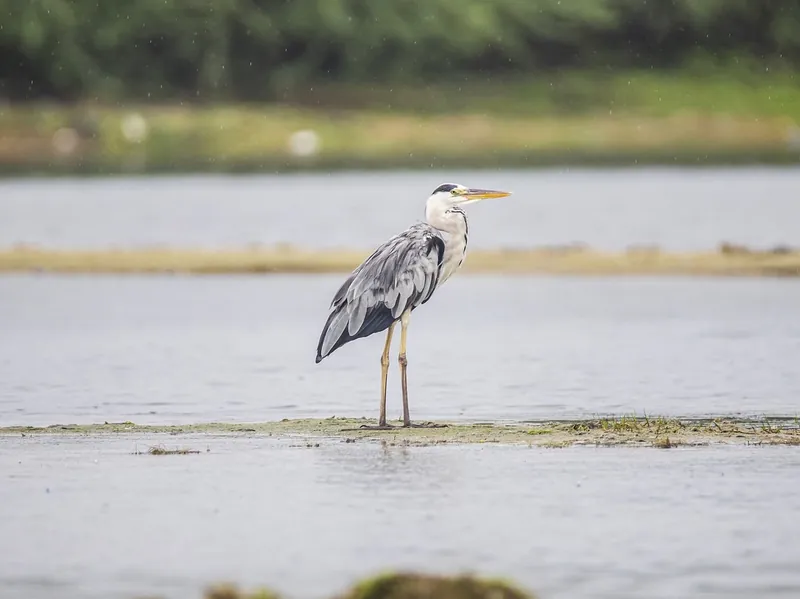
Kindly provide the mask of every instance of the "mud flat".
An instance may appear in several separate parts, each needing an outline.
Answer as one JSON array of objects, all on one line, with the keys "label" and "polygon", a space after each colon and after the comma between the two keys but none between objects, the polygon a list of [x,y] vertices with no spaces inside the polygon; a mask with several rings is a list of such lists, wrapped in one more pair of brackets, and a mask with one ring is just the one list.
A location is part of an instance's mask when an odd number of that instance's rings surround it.
[{"label": "mud flat", "polygon": [[[479,422],[471,423],[437,422],[435,427],[406,429],[394,422],[392,430],[373,430],[361,427],[375,425],[373,420],[348,418],[302,419],[255,423],[214,423],[175,425],[138,425],[131,422],[92,424],[88,425],[56,424],[44,427],[18,426],[0,428],[0,435],[81,435],[85,436],[160,435],[173,439],[183,435],[193,438],[204,435],[244,435],[295,438],[309,445],[327,440],[380,442],[398,445],[423,446],[438,444],[478,444],[482,443],[547,447],[592,446],[667,447],[722,444],[735,445],[779,445],[800,446],[800,419],[793,417],[753,419],[721,418],[690,419],[624,416],[614,418],[506,423]],[[183,448],[173,450],[161,446],[152,454],[193,453]]]},{"label": "mud flat", "polygon": [[[512,273],[586,275],[694,275],[717,276],[800,276],[800,250],[781,247],[765,250],[723,245],[717,251],[676,253],[667,253],[654,248],[633,248],[624,252],[601,252],[578,246],[570,246],[523,250],[478,250],[471,252],[464,272],[483,273]],[[0,272],[45,271],[67,273],[171,273],[214,274],[237,273],[322,273],[349,272],[368,256],[369,252],[354,250],[319,251],[286,247],[217,251],[197,249],[155,249],[78,251],[37,249],[23,246],[0,251]]]}]

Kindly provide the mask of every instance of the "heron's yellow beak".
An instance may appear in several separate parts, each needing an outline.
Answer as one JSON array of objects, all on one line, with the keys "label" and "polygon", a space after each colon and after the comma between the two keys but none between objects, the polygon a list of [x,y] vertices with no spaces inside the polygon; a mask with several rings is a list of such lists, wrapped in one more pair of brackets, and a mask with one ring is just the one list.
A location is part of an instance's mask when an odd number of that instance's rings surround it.
[{"label": "heron's yellow beak", "polygon": [[465,198],[469,200],[475,201],[487,199],[492,199],[506,197],[512,194],[510,192],[493,190],[470,188],[460,194]]}]

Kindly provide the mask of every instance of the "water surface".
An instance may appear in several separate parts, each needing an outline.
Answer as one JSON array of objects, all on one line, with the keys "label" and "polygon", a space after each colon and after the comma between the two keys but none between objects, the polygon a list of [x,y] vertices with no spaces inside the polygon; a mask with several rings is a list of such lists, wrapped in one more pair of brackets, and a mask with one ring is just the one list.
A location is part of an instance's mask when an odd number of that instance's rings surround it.
[{"label": "water surface", "polygon": [[[535,449],[481,446],[400,448],[361,443],[322,443],[319,448],[291,447],[292,443],[265,438],[106,437],[0,438],[0,595],[7,599],[130,599],[136,596],[160,596],[171,599],[197,598],[206,583],[227,578],[248,586],[267,583],[291,597],[314,599],[333,595],[355,579],[390,568],[415,568],[444,572],[472,571],[511,577],[547,599],[789,598],[800,595],[800,518],[800,451],[790,447],[697,448],[670,450],[634,449]],[[156,443],[201,449],[200,455],[168,456],[131,455]]]},{"label": "water surface", "polygon": [[441,181],[512,190],[513,197],[469,207],[471,219],[470,243],[472,248],[527,247],[582,242],[599,249],[620,250],[632,245],[658,245],[671,250],[702,250],[715,248],[724,241],[768,248],[779,244],[800,245],[800,202],[796,201],[800,182],[800,168],[685,169],[646,168],[601,170],[577,169],[522,171],[436,171],[232,176],[144,177],[140,178],[0,180],[0,248],[26,242],[53,248],[90,248],[160,246],[219,247],[287,243],[307,247],[371,248],[424,216],[424,200]]},{"label": "water surface", "polygon": [[[415,568],[443,572],[469,571],[509,576],[547,599],[796,597],[800,592],[800,453],[796,447],[704,447],[667,450],[612,448],[539,449],[482,445],[403,448],[329,439],[307,448],[305,440],[240,435],[134,436],[0,436],[0,596],[11,599],[128,599],[142,595],[189,599],[210,582],[230,579],[247,586],[267,584],[295,598],[327,598],[355,580],[389,568]],[[674,415],[799,413],[800,280],[649,279],[459,276],[446,285],[412,317],[408,347],[412,417],[423,419],[483,420],[561,418],[633,411]],[[104,277],[32,275],[0,276],[0,425],[133,420],[138,424],[376,415],[381,335],[350,344],[315,366],[316,339],[341,276]],[[200,454],[172,456],[133,455],[155,444],[201,450]],[[389,401],[391,418],[401,414],[396,369],[393,363]]]},{"label": "water surface", "polygon": [[[459,275],[447,283],[411,319],[408,350],[411,415],[416,419],[513,420],[579,417],[630,412],[671,415],[797,415],[800,411],[800,319],[800,281],[775,279],[587,278],[512,277]],[[286,418],[377,415],[382,333],[348,344],[317,365],[314,361],[316,346],[331,298],[343,276],[226,276],[222,277],[6,275],[0,278],[0,425],[39,425],[130,420],[158,424],[218,421],[260,421]],[[395,341],[389,383],[389,415],[395,419],[401,415]]]}]

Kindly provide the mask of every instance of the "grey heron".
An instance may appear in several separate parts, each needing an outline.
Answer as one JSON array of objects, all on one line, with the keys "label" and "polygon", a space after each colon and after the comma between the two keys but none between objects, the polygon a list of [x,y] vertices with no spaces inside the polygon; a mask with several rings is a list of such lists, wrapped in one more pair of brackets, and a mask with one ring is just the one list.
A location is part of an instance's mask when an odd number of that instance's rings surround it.
[{"label": "grey heron", "polygon": [[316,364],[346,343],[386,330],[386,338],[381,360],[381,389],[378,425],[363,428],[390,429],[386,419],[386,401],[389,355],[394,327],[399,321],[401,326],[399,356],[403,409],[403,427],[436,426],[431,424],[411,424],[408,404],[406,347],[407,331],[412,311],[429,300],[436,289],[445,283],[464,262],[468,241],[468,221],[462,206],[486,199],[506,197],[510,192],[470,188],[458,184],[446,183],[437,187],[426,201],[426,222],[417,223],[382,244],[352,272],[335,294],[330,305],[328,317],[318,341]]}]

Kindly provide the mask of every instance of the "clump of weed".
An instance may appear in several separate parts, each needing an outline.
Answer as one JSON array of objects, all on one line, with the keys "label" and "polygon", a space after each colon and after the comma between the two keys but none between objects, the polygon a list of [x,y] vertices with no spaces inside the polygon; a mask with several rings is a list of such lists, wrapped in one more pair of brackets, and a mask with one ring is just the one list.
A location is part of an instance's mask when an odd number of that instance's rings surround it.
[{"label": "clump of weed", "polygon": [[153,446],[144,451],[135,450],[134,455],[176,455],[199,454],[201,451],[185,448],[168,449],[162,446]]},{"label": "clump of weed", "polygon": [[765,417],[764,418],[761,427],[761,432],[768,434],[778,434],[783,432],[784,428],[773,424]]},{"label": "clump of weed", "polygon": [[542,428],[535,428],[526,431],[526,434],[531,435],[541,435],[550,434],[554,431],[552,429]]},{"label": "clump of weed", "polygon": [[653,443],[653,447],[657,448],[668,449],[676,446],[671,442],[668,436],[661,438],[657,438]]},{"label": "clump of weed", "polygon": [[533,599],[533,596],[518,589],[504,582],[495,580],[484,580],[466,576],[451,577],[406,573],[382,575],[362,582],[337,599]]},{"label": "clump of weed", "polygon": [[562,448],[571,447],[574,443],[570,440],[562,440],[558,441],[549,441],[538,445],[538,447],[547,448],[558,449]]},{"label": "clump of weed", "polygon": [[637,434],[653,433],[659,435],[665,432],[673,432],[684,428],[684,424],[679,420],[662,417],[650,418],[646,414],[640,417],[635,415],[624,415],[617,417],[606,417],[577,422],[571,425],[569,429],[576,432],[588,432],[594,430],[600,430],[604,432],[626,434],[632,433]]},{"label": "clump of weed", "polygon": [[251,592],[245,592],[240,590],[236,585],[228,584],[218,584],[207,589],[204,595],[204,599],[279,599],[279,595],[268,589],[261,589]]}]

